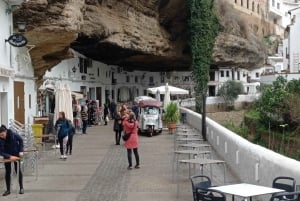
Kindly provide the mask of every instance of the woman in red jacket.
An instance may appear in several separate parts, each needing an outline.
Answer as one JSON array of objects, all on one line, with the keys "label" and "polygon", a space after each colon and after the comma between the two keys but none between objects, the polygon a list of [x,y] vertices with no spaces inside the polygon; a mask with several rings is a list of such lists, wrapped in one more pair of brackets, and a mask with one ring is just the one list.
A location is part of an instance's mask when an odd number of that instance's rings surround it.
[{"label": "woman in red jacket", "polygon": [[127,149],[128,160],[129,164],[128,169],[131,170],[132,168],[132,149],[133,151],[135,156],[136,162],[135,168],[137,169],[140,168],[140,164],[138,150],[138,122],[135,117],[135,114],[132,112],[130,112],[129,115],[125,115],[123,122],[124,132],[127,133],[131,133],[130,137],[129,138],[125,143],[125,146]]}]

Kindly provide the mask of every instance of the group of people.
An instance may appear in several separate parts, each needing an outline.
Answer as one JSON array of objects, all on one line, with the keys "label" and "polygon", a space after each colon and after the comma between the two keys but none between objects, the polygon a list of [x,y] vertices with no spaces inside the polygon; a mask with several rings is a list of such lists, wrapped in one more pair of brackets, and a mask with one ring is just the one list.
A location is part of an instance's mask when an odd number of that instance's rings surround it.
[{"label": "group of people", "polygon": [[138,142],[138,121],[137,121],[135,113],[131,110],[127,109],[127,107],[124,103],[120,108],[120,110],[115,114],[114,119],[114,124],[113,128],[115,132],[115,137],[116,145],[120,145],[121,137],[123,131],[123,135],[129,135],[129,137],[125,142],[125,146],[127,150],[128,164],[129,162],[128,168],[129,170],[133,169],[132,158],[132,152],[134,153],[136,161],[135,167],[136,169],[140,168],[140,162],[138,150],[139,143]]},{"label": "group of people", "polygon": [[[132,156],[132,151],[134,154],[136,162],[134,167],[137,169],[140,168],[140,162],[138,150],[139,143],[138,140],[138,123],[135,112],[133,110],[136,108],[133,108],[130,111],[124,103],[117,112],[116,110],[112,117],[114,119],[114,124],[113,128],[115,132],[115,137],[116,145],[120,145],[122,135],[129,135],[129,137],[125,142],[125,146],[127,150],[128,164],[128,170],[133,169]],[[0,155],[4,157],[4,159],[9,159],[9,162],[4,163],[6,172],[5,174],[5,178],[7,190],[3,194],[4,197],[10,194],[11,180],[12,162],[16,173],[19,165],[19,184],[20,188],[19,193],[24,195],[23,180],[23,175],[20,167],[20,163],[16,162],[24,155],[24,149],[23,140],[21,136],[10,129],[8,129],[3,124],[0,128]],[[59,117],[55,124],[55,128],[57,131],[59,144],[60,146],[61,159],[67,159],[67,154],[72,155],[72,146],[73,136],[75,133],[75,128],[70,120],[67,119],[64,112],[60,112]],[[88,122],[88,117],[87,110],[83,105],[81,112],[81,117],[83,122],[83,126],[82,131],[85,135]]]}]

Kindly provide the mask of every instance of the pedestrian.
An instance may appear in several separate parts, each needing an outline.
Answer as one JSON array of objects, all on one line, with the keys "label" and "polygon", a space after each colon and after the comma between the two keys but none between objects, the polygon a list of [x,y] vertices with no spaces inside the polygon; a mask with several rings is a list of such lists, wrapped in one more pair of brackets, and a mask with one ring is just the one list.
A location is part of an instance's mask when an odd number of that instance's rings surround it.
[{"label": "pedestrian", "polygon": [[135,117],[135,114],[132,112],[130,112],[129,115],[125,115],[125,116],[123,119],[124,133],[129,134],[130,134],[129,140],[125,141],[125,146],[127,149],[127,154],[129,166],[128,165],[128,170],[131,170],[132,168],[132,151],[133,151],[135,156],[136,162],[135,168],[137,169],[140,168],[140,163],[138,151],[138,122]]},{"label": "pedestrian", "polygon": [[109,109],[107,104],[104,104],[104,120],[105,124],[103,125],[107,125],[108,123],[108,119]]},{"label": "pedestrian", "polygon": [[117,105],[113,99],[110,104],[110,108],[111,118],[114,119],[115,119],[115,117],[117,114]]},{"label": "pedestrian", "polygon": [[[20,135],[19,135],[11,130],[6,128],[3,124],[0,128],[0,155],[4,157],[4,159],[9,159],[15,161],[19,160],[21,156],[22,158],[24,149],[23,140]],[[10,162],[6,162],[8,163],[4,163],[5,167],[5,173],[6,189],[8,189],[4,192],[3,196],[6,196],[10,194],[11,186],[11,171],[12,163]],[[23,181],[23,175],[21,169],[20,162],[19,165],[19,188],[20,186],[19,194],[24,194]],[[17,172],[18,164],[17,162],[13,162],[14,164],[15,171]]]},{"label": "pedestrian", "polygon": [[88,119],[88,108],[86,106],[82,106],[81,111],[82,128],[82,134],[87,134],[86,131],[87,131]]},{"label": "pedestrian", "polygon": [[137,120],[139,119],[139,108],[137,102],[134,102],[133,106],[131,107],[133,108],[131,108],[134,113]]},{"label": "pedestrian", "polygon": [[116,145],[120,145],[120,143],[121,135],[123,130],[122,119],[121,114],[122,113],[118,112],[115,117],[114,122],[114,127],[115,135]]},{"label": "pedestrian", "polygon": [[65,114],[64,112],[59,112],[59,119],[56,121],[55,126],[56,131],[57,129],[58,134],[58,138],[60,146],[60,151],[61,155],[60,159],[67,159],[66,153],[66,149],[68,140],[68,135],[70,131],[71,127],[71,126],[68,119],[66,119]]},{"label": "pedestrian", "polygon": [[126,104],[122,104],[119,111],[121,115],[121,117],[124,117],[127,113],[128,112],[127,109],[127,105]]},{"label": "pedestrian", "polygon": [[72,149],[73,141],[73,137],[75,133],[76,129],[75,130],[75,126],[73,126],[71,121],[69,119],[69,125],[71,125],[71,129],[70,127],[68,135],[68,140],[66,150],[66,154],[72,155]]}]

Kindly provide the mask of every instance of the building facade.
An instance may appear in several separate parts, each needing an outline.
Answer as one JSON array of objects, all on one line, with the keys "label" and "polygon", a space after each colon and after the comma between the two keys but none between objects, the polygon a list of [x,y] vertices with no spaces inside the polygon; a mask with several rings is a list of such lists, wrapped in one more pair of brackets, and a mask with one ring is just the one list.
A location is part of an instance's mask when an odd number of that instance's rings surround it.
[{"label": "building facade", "polygon": [[0,124],[9,125],[9,120],[13,119],[23,123],[32,123],[33,117],[36,113],[36,92],[35,81],[33,75],[33,70],[27,47],[22,47],[18,48],[11,45],[6,41],[14,32],[13,25],[13,18],[12,14],[14,7],[18,4],[22,3],[22,1],[6,1],[0,0],[0,22],[1,26],[0,37]]}]

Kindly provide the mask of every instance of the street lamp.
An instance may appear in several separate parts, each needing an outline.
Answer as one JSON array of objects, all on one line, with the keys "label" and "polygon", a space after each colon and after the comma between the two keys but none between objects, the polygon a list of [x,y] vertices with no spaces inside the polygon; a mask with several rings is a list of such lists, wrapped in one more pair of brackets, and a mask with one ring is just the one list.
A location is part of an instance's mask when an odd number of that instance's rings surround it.
[{"label": "street lamp", "polygon": [[21,33],[24,33],[26,30],[26,22],[24,21],[19,21],[16,23],[18,27],[18,31]]},{"label": "street lamp", "polygon": [[282,125],[278,125],[283,128],[282,138],[281,147],[280,149],[282,150],[280,150],[283,154],[284,152],[284,139],[285,141],[284,131],[286,126],[287,128],[288,124],[280,124]]}]

